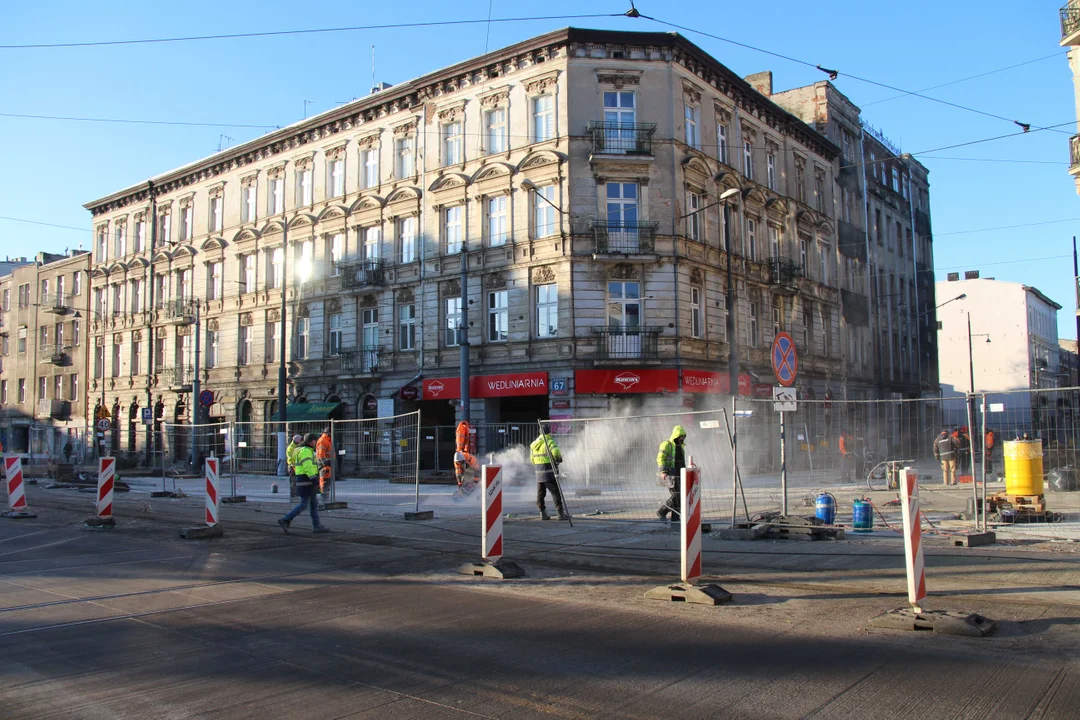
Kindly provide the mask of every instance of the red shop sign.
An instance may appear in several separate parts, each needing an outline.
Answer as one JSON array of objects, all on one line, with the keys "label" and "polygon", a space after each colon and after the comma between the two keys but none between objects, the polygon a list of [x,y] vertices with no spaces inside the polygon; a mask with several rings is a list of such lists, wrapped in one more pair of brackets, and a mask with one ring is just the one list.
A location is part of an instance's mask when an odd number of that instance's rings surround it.
[{"label": "red shop sign", "polygon": [[758,383],[753,386],[753,391],[754,397],[761,398],[771,398],[773,393],[773,386],[771,385]]},{"label": "red shop sign", "polygon": [[[548,395],[548,372],[531,372],[496,375],[475,376],[470,379],[471,398],[486,398],[537,395]],[[445,400],[458,399],[460,395],[460,377],[424,379],[422,389],[423,400]]]},{"label": "red shop sign", "polygon": [[407,401],[414,401],[418,399],[419,395],[419,389],[415,386],[409,386],[401,388],[400,393],[401,399]]},{"label": "red shop sign", "polygon": [[[682,390],[686,393],[728,394],[730,385],[728,373],[693,370],[683,370]],[[750,396],[753,388],[753,382],[751,376],[744,374],[739,376],[739,390],[741,396]]]},{"label": "red shop sign", "polygon": [[589,394],[654,393],[661,392],[677,392],[679,383],[678,371],[673,369],[629,369],[617,370],[575,370],[575,390],[578,395]]}]

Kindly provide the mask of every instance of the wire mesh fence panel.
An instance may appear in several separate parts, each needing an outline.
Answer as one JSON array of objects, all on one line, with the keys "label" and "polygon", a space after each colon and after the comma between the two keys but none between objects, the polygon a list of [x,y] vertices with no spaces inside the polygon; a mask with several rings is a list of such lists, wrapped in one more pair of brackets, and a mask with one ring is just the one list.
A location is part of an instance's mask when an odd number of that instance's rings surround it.
[{"label": "wire mesh fence panel", "polygon": [[[702,511],[705,518],[731,520],[733,485],[731,448],[727,433],[727,412],[722,410],[640,416],[541,421],[539,425],[552,436],[564,459],[558,469],[559,484],[572,512],[579,516],[589,515],[614,519],[638,520],[651,518],[669,502],[670,486],[660,478],[657,456],[662,442],[671,439],[675,426],[681,426],[687,434],[682,448],[688,462],[690,458],[702,471]],[[519,454],[512,448],[494,456],[512,485],[517,484],[521,490],[504,494],[504,507],[508,498],[519,507],[535,506],[536,483],[527,447]]]},{"label": "wire mesh fence panel", "polygon": [[331,424],[331,437],[335,463],[332,499],[360,505],[415,505],[416,499],[421,441],[419,412],[384,418],[335,421]]}]

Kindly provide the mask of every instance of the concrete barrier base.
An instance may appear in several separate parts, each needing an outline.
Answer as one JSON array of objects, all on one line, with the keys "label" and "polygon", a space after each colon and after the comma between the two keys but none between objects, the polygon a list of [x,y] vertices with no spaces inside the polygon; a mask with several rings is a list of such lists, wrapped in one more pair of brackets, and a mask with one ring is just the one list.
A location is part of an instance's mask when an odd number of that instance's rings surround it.
[{"label": "concrete barrier base", "polygon": [[225,504],[242,503],[246,503],[246,496],[240,495],[235,496],[221,497],[221,503]]},{"label": "concrete barrier base", "polygon": [[38,517],[36,514],[28,510],[10,510],[0,514],[0,517],[11,519],[29,519]]},{"label": "concrete barrier base", "polygon": [[462,574],[497,579],[507,579],[525,576],[523,569],[511,560],[500,560],[495,563],[483,562],[467,563],[459,567],[458,572]]},{"label": "concrete barrier base", "polygon": [[994,544],[996,543],[996,533],[992,532],[982,532],[953,537],[953,547],[975,547]]},{"label": "concrete barrier base", "polygon": [[110,529],[115,528],[116,524],[115,519],[111,517],[105,518],[94,516],[87,519],[84,524],[86,527],[94,529]]},{"label": "concrete barrier base", "polygon": [[694,585],[680,582],[658,587],[646,592],[644,598],[649,599],[677,602],[683,602],[696,604],[717,605],[732,601],[733,597],[731,593],[716,584],[700,585]]},{"label": "concrete barrier base", "polygon": [[956,635],[968,637],[985,637],[991,634],[996,627],[996,621],[974,613],[939,611],[930,611],[916,612],[910,608],[902,608],[882,614],[869,621],[869,627],[900,630],[932,631],[937,634]]},{"label": "concrete barrier base", "polygon": [[405,520],[418,521],[430,520],[434,519],[434,511],[428,510],[422,511],[408,511],[404,513]]},{"label": "concrete barrier base", "polygon": [[183,539],[206,539],[219,537],[223,537],[223,529],[219,524],[212,526],[203,526],[181,529],[180,536]]},{"label": "concrete barrier base", "polygon": [[332,510],[347,509],[348,505],[346,502],[340,501],[334,502],[327,502],[322,506],[320,506],[320,510]]}]

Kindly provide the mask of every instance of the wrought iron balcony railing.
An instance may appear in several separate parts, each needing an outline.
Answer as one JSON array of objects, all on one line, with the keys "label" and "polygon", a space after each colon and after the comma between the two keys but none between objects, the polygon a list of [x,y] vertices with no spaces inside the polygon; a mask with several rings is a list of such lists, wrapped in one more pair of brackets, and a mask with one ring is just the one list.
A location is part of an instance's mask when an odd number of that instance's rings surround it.
[{"label": "wrought iron balcony railing", "polygon": [[590,229],[593,235],[595,243],[595,253],[600,254],[652,254],[655,250],[655,240],[659,224],[655,222],[612,222],[597,220],[590,222]]},{"label": "wrought iron balcony railing", "polygon": [[1080,29],[1080,5],[1071,2],[1060,9],[1061,32],[1061,36],[1063,40],[1076,32]]},{"label": "wrought iron balcony railing", "polygon": [[165,367],[160,370],[159,379],[165,386],[172,388],[183,387],[191,384],[194,378],[194,368],[191,366],[173,366],[171,367]]},{"label": "wrought iron balcony railing", "polygon": [[357,261],[347,261],[339,262],[334,266],[340,271],[343,289],[357,289],[376,286],[382,286],[386,284],[385,261],[380,258]]},{"label": "wrought iron balcony railing", "polygon": [[39,346],[38,357],[39,363],[49,363],[57,365],[61,365],[65,363],[67,358],[66,352],[64,346],[52,345]]},{"label": "wrought iron balcony railing", "polygon": [[195,321],[196,312],[195,301],[184,299],[174,299],[165,301],[164,306],[166,320],[176,325],[193,324]]},{"label": "wrought iron balcony railing", "polygon": [[66,313],[72,309],[71,301],[71,297],[65,293],[53,292],[43,294],[40,303],[40,308],[47,312],[62,314]]},{"label": "wrought iron balcony railing", "polygon": [[657,125],[653,123],[631,123],[592,121],[588,124],[588,131],[591,137],[593,154],[617,154],[652,155],[652,141]]},{"label": "wrought iron balcony railing", "polygon": [[1070,165],[1074,168],[1080,165],[1080,135],[1074,135],[1069,138],[1070,150]]},{"label": "wrought iron balcony railing", "polygon": [[592,328],[592,333],[598,336],[597,360],[659,360],[659,338],[663,328],[656,326],[600,326]]},{"label": "wrought iron balcony railing", "polygon": [[340,363],[340,370],[342,375],[376,374],[380,372],[380,348],[370,348],[343,350],[339,355]]},{"label": "wrought iron balcony railing", "polygon": [[805,276],[804,268],[799,264],[790,260],[780,257],[774,257],[769,260],[771,283],[774,285],[792,285],[796,283],[798,279]]}]

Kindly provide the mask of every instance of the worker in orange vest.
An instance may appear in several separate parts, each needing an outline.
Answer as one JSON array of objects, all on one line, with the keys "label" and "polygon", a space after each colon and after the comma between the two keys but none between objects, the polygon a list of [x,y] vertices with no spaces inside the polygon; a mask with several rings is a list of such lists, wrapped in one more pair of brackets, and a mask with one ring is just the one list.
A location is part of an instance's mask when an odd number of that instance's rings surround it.
[{"label": "worker in orange vest", "polygon": [[851,480],[853,462],[852,443],[846,432],[842,431],[839,437],[838,444],[838,448],[841,458],[841,480]]},{"label": "worker in orange vest", "polygon": [[458,488],[464,491],[471,488],[464,487],[466,480],[466,470],[470,473],[469,483],[473,482],[479,469],[477,460],[474,455],[473,437],[471,427],[468,421],[461,421],[456,430],[456,440],[454,460],[455,475]]},{"label": "worker in orange vest", "polygon": [[324,494],[328,493],[332,479],[333,449],[330,433],[330,428],[324,428],[322,435],[319,438],[315,447],[316,461],[318,466],[321,491]]},{"label": "worker in orange vest", "polygon": [[985,432],[984,441],[984,461],[987,475],[993,473],[993,450],[995,443],[995,438],[993,430],[989,429]]}]

